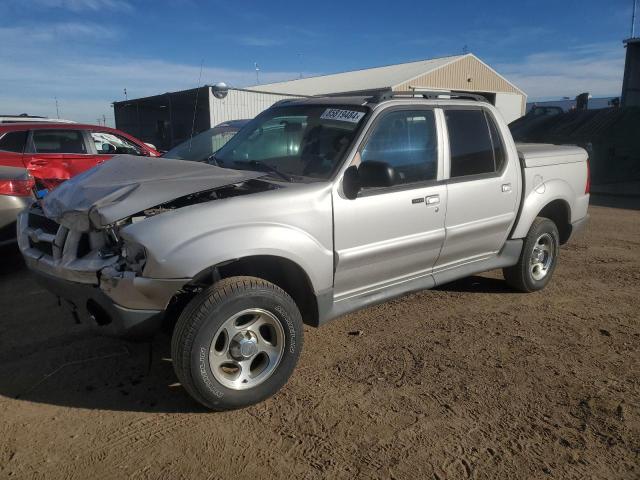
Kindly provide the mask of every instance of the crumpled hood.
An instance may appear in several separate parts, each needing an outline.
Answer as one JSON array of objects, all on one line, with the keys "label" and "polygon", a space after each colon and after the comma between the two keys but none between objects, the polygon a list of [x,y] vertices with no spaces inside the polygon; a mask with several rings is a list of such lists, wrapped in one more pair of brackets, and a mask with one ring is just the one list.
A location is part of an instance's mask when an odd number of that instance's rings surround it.
[{"label": "crumpled hood", "polygon": [[91,227],[100,228],[139,212],[183,196],[245,181],[266,175],[262,172],[242,171],[222,168],[198,162],[127,155],[120,155],[67,181],[48,194],[43,201],[43,209],[46,215],[68,228],[84,231],[88,231]]}]

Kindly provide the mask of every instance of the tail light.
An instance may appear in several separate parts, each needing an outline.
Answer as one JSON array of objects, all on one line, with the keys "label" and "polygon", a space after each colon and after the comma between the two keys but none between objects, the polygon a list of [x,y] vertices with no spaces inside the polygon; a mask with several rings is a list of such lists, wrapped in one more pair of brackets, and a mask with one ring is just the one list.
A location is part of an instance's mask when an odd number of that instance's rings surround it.
[{"label": "tail light", "polygon": [[588,158],[587,159],[587,176],[585,190],[585,195],[590,193],[591,176],[590,169],[590,162]]},{"label": "tail light", "polygon": [[32,196],[32,190],[35,185],[34,179],[30,177],[25,179],[0,179],[0,195],[23,196]]}]

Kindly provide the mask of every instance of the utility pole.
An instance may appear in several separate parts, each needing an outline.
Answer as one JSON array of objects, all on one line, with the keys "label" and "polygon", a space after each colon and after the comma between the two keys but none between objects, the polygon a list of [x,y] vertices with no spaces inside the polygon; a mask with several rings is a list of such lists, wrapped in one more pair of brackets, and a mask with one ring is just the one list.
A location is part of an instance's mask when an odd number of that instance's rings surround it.
[{"label": "utility pole", "polygon": [[102,116],[103,126],[106,126],[106,116],[104,113]]},{"label": "utility pole", "polygon": [[634,38],[635,36],[635,20],[636,14],[637,0],[633,0],[632,18],[631,29],[631,38]]},{"label": "utility pole", "polygon": [[59,113],[58,103],[57,96],[53,98],[55,98],[56,112],[56,116],[58,120],[60,118]]}]

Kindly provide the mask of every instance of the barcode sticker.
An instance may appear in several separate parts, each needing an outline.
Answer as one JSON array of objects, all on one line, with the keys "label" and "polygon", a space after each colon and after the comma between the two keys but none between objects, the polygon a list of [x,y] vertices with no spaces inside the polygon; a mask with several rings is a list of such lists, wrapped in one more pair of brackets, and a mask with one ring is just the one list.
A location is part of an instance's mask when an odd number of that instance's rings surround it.
[{"label": "barcode sticker", "polygon": [[329,108],[324,111],[320,118],[323,119],[343,121],[354,123],[358,123],[365,114],[364,112]]}]

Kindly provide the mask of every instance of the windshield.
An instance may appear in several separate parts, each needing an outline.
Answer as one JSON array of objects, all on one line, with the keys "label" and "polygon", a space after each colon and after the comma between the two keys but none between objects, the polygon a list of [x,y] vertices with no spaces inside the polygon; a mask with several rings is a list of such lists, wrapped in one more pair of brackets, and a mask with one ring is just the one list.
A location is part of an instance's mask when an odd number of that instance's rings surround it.
[{"label": "windshield", "polygon": [[162,155],[164,157],[182,160],[199,161],[205,161],[215,152],[228,142],[238,131],[245,122],[235,122],[233,126],[226,124],[215,127],[200,133],[174,147]]},{"label": "windshield", "polygon": [[330,106],[303,105],[301,106],[277,107],[267,110],[253,120],[215,154],[215,161],[220,167],[264,171],[292,180],[298,177],[309,177],[317,179],[327,179],[341,162],[366,114],[369,109],[358,106]]}]

